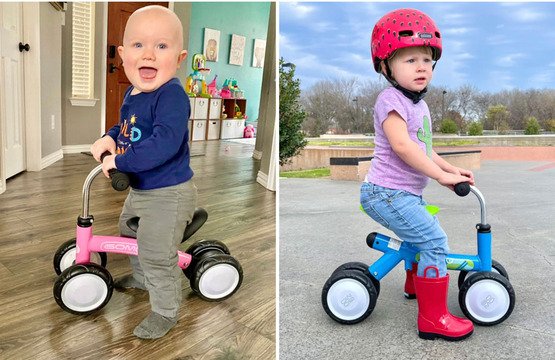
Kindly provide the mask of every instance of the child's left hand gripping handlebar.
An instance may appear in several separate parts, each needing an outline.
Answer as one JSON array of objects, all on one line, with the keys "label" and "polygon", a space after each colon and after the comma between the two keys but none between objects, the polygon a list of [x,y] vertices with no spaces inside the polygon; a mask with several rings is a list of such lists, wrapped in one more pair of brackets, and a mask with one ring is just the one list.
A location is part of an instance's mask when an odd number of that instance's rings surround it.
[{"label": "child's left hand gripping handlebar", "polygon": [[[112,187],[117,191],[122,191],[126,190],[129,186],[129,177],[127,174],[120,171],[116,169],[110,169],[108,172],[110,176],[111,180]],[[111,153],[107,151],[102,154],[100,158],[101,162],[102,162],[105,157],[112,154]]]}]

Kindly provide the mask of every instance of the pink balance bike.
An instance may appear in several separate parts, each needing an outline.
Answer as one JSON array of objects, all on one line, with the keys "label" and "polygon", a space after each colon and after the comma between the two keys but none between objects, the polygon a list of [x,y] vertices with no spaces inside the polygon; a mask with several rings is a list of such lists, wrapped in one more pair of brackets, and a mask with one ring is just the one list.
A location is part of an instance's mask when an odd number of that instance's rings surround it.
[{"label": "pink balance bike", "polygon": [[[136,238],[117,236],[103,236],[93,235],[92,227],[94,218],[89,213],[89,204],[90,186],[95,177],[102,172],[102,166],[98,165],[90,172],[85,181],[82,192],[83,200],[82,212],[77,221],[76,237],[62,244],[57,250],[53,260],[55,272],[59,275],[54,283],[53,292],[55,300],[62,309],[71,313],[81,315],[89,314],[104,307],[111,298],[113,290],[113,278],[106,268],[107,253],[116,253],[130,255],[139,254]],[[241,285],[243,276],[241,264],[230,255],[229,250],[225,244],[216,240],[202,240],[193,244],[184,252],[178,251],[178,264],[190,282],[191,289],[204,300],[213,301],[223,300],[234,294]],[[207,220],[207,212],[201,208],[197,208],[191,222],[185,229],[182,243],[194,234]],[[110,172],[113,188],[119,191],[125,190],[129,185],[129,178],[125,174],[114,169]],[[127,226],[136,233],[139,225],[139,218],[135,217],[127,221]]]}]

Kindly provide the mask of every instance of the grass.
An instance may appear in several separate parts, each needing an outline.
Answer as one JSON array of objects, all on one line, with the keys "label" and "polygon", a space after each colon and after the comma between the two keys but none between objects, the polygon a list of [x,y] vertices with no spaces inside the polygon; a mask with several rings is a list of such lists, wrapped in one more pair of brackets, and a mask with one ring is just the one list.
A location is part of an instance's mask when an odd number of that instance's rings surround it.
[{"label": "grass", "polygon": [[280,177],[291,178],[314,178],[329,177],[330,175],[330,169],[328,168],[319,168],[315,169],[306,170],[292,171],[288,171],[280,172]]},{"label": "grass", "polygon": [[344,141],[337,140],[331,141],[323,140],[309,140],[308,144],[306,145],[313,146],[333,146],[356,147],[374,147],[374,143],[371,141],[355,141],[343,140]]},{"label": "grass", "polygon": [[440,141],[433,141],[433,145],[434,147],[439,146],[448,146],[452,147],[461,146],[465,146],[478,145],[480,142],[476,140],[444,140]]},{"label": "grass", "polygon": [[[342,141],[310,140],[307,145],[310,146],[336,146],[343,147],[367,147],[372,148],[376,145],[371,141],[355,141],[344,140]],[[465,146],[479,145],[479,140],[464,140],[454,139],[452,140],[438,140],[433,142],[433,147],[448,146],[450,147]]]}]

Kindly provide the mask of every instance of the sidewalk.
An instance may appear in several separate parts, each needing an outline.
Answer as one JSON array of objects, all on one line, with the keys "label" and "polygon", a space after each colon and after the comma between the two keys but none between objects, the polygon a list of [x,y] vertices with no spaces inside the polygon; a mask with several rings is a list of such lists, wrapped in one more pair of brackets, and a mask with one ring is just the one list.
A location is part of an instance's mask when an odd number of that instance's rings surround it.
[{"label": "sidewalk", "polygon": [[[477,186],[485,196],[493,238],[493,257],[506,268],[516,295],[516,304],[512,315],[503,323],[490,327],[476,327],[473,335],[465,341],[453,343],[440,340],[428,341],[419,339],[416,333],[417,304],[415,300],[406,300],[403,296],[404,272],[402,266],[398,266],[381,281],[381,291],[374,312],[361,323],[349,326],[336,323],[325,314],[320,299],[323,284],[338,265],[351,261],[373,262],[382,254],[366,246],[365,239],[368,232],[379,231],[390,234],[358,209],[359,183],[352,181],[293,179],[280,178],[279,241],[279,360],[374,359],[553,359],[555,338],[555,193],[553,189],[555,169],[544,161],[486,161],[475,173]],[[427,201],[440,207],[439,219],[450,238],[449,245],[454,253],[476,253],[476,233],[474,226],[479,220],[479,205],[474,195],[462,199],[432,181],[424,194]],[[456,283],[458,272],[451,272],[449,307],[454,314],[461,316]]]}]

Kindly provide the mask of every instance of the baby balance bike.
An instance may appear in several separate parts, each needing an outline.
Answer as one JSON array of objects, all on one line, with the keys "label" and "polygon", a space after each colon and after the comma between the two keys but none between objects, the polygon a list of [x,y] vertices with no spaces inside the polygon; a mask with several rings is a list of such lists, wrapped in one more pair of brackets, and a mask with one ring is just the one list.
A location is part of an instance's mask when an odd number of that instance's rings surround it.
[{"label": "baby balance bike", "polygon": [[[55,272],[59,275],[55,281],[53,289],[54,297],[59,306],[70,313],[86,315],[104,307],[111,298],[114,286],[112,276],[106,269],[107,257],[106,253],[116,253],[130,255],[139,254],[136,238],[117,236],[100,236],[92,234],[93,216],[89,214],[89,204],[90,186],[95,177],[102,172],[102,165],[99,165],[90,172],[85,181],[82,193],[82,212],[77,221],[76,237],[62,244],[57,250],[53,260]],[[204,300],[213,301],[223,300],[234,294],[242,283],[242,268],[239,262],[231,256],[226,244],[216,240],[202,240],[193,244],[184,252],[178,251],[178,264],[190,282],[191,289]],[[185,228],[182,243],[194,234],[207,220],[207,212],[201,208],[196,208],[191,223]],[[119,191],[126,190],[130,183],[127,175],[114,169],[110,171],[113,188]],[[139,217],[127,220],[127,226],[136,234],[139,224]]]},{"label": "baby balance bike", "polygon": [[[466,183],[460,183],[455,186],[455,192],[460,196],[465,196],[472,192],[477,196],[481,209],[481,222],[476,225],[478,255],[448,254],[446,260],[448,270],[460,270],[458,281],[459,293],[459,304],[465,316],[478,325],[489,326],[499,324],[509,317],[515,305],[515,294],[507,273],[503,266],[491,258],[491,246],[492,238],[490,225],[486,222],[486,209],[484,197],[477,188]],[[366,238],[368,246],[384,253],[376,262],[369,266],[360,262],[351,262],[341,265],[333,272],[324,285],[321,299],[325,311],[334,320],[343,324],[354,324],[362,321],[370,315],[375,307],[380,290],[380,282],[400,261],[405,261],[405,270],[410,271],[419,259],[419,252],[413,245],[372,231]]]}]

